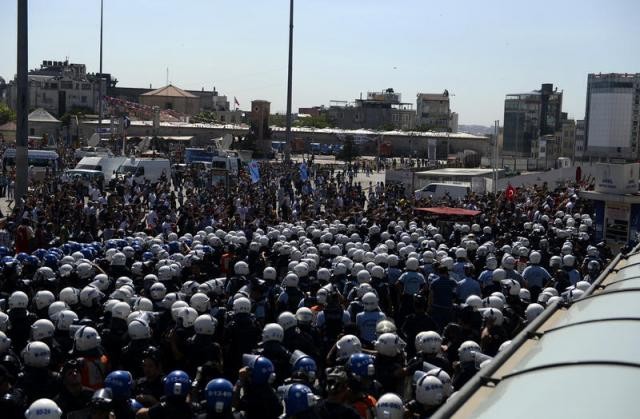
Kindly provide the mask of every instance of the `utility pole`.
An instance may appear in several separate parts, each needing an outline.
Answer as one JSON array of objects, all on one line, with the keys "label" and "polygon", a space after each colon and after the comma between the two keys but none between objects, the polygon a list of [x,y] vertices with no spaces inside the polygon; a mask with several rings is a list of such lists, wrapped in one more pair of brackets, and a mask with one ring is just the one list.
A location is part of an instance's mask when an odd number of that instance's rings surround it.
[{"label": "utility pole", "polygon": [[290,0],[290,13],[289,36],[288,68],[287,104],[286,127],[285,159],[288,162],[291,158],[291,153],[292,137],[291,139],[292,111],[292,67],[293,45],[293,32],[294,0]]},{"label": "utility pole", "polygon": [[494,197],[497,193],[498,169],[497,167],[498,163],[498,159],[499,127],[499,120],[495,120],[494,141],[494,148],[493,152],[494,156],[493,172],[494,178],[493,191]]},{"label": "utility pole", "polygon": [[22,199],[27,194],[28,172],[28,97],[29,92],[28,81],[28,0],[18,0],[17,5],[17,104],[16,143],[16,180],[15,195],[16,207],[18,207]]},{"label": "utility pole", "polygon": [[100,9],[100,36],[99,59],[99,80],[98,103],[99,109],[98,132],[100,133],[101,128],[101,124],[103,113],[103,100],[102,96],[103,74],[103,12],[103,0],[101,0]]}]

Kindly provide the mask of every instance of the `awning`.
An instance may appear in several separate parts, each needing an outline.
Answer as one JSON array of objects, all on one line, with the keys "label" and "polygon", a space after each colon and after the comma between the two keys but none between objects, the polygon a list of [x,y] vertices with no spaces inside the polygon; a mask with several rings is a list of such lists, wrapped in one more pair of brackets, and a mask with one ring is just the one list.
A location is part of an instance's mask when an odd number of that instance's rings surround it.
[{"label": "awning", "polygon": [[440,207],[431,207],[429,208],[415,208],[415,212],[416,211],[426,212],[439,215],[471,216],[472,217],[480,214],[482,211],[463,209],[465,208]]}]

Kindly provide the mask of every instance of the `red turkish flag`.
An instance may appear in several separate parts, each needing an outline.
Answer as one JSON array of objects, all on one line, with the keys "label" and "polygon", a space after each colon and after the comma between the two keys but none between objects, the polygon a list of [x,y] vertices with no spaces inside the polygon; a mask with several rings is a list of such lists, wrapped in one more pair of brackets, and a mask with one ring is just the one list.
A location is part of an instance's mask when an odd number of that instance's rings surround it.
[{"label": "red turkish flag", "polygon": [[514,187],[510,184],[509,183],[507,189],[506,187],[505,195],[507,200],[512,201],[515,199],[516,191]]}]

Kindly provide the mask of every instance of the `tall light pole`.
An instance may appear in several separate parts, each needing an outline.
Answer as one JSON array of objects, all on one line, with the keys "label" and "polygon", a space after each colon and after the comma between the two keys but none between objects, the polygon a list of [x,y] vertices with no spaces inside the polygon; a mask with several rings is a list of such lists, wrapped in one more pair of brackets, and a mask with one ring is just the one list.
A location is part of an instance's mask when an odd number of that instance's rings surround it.
[{"label": "tall light pole", "polygon": [[99,59],[99,80],[98,100],[99,112],[98,129],[99,133],[101,129],[102,113],[102,88],[103,76],[102,74],[103,70],[102,66],[103,62],[103,0],[101,0],[100,5],[100,36]]},{"label": "tall light pole", "polygon": [[291,134],[292,116],[291,111],[292,103],[292,67],[293,45],[293,26],[294,0],[290,0],[290,12],[289,35],[288,67],[287,103],[286,128],[285,158],[285,161],[290,161],[291,157],[291,147],[292,141]]},{"label": "tall light pole", "polygon": [[16,139],[16,180],[15,195],[16,207],[18,207],[21,200],[27,193],[28,171],[28,144],[27,140],[28,132],[28,97],[29,93],[28,80],[28,0],[18,0],[17,5],[17,104]]},{"label": "tall light pole", "polygon": [[494,182],[493,187],[493,191],[494,197],[497,193],[498,171],[498,149],[499,143],[498,145],[499,139],[499,120],[495,120],[494,135],[494,148],[493,152],[494,156],[493,173]]}]

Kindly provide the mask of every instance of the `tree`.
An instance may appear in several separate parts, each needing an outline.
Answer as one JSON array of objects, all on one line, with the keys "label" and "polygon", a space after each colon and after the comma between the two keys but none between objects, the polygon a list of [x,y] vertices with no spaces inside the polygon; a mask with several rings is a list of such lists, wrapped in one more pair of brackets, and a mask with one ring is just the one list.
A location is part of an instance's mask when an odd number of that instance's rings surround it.
[{"label": "tree", "polygon": [[318,128],[320,129],[329,127],[329,123],[327,119],[325,114],[322,114],[318,116],[311,116],[300,119],[297,120],[293,125],[297,127],[305,127]]},{"label": "tree", "polygon": [[92,109],[88,107],[81,106],[79,107],[74,107],[60,117],[61,122],[65,126],[69,126],[70,122],[72,116],[84,117],[85,115],[94,113]]},{"label": "tree", "polygon": [[16,119],[16,113],[4,103],[0,103],[0,125],[2,125],[8,122],[17,120]]},{"label": "tree", "polygon": [[345,137],[343,149],[338,153],[336,157],[341,160],[345,161],[350,162],[357,157],[357,150],[354,144],[354,140],[353,136],[349,135]]},{"label": "tree", "polygon": [[273,114],[269,116],[269,125],[271,126],[284,127],[286,126],[286,115],[277,114]]}]

